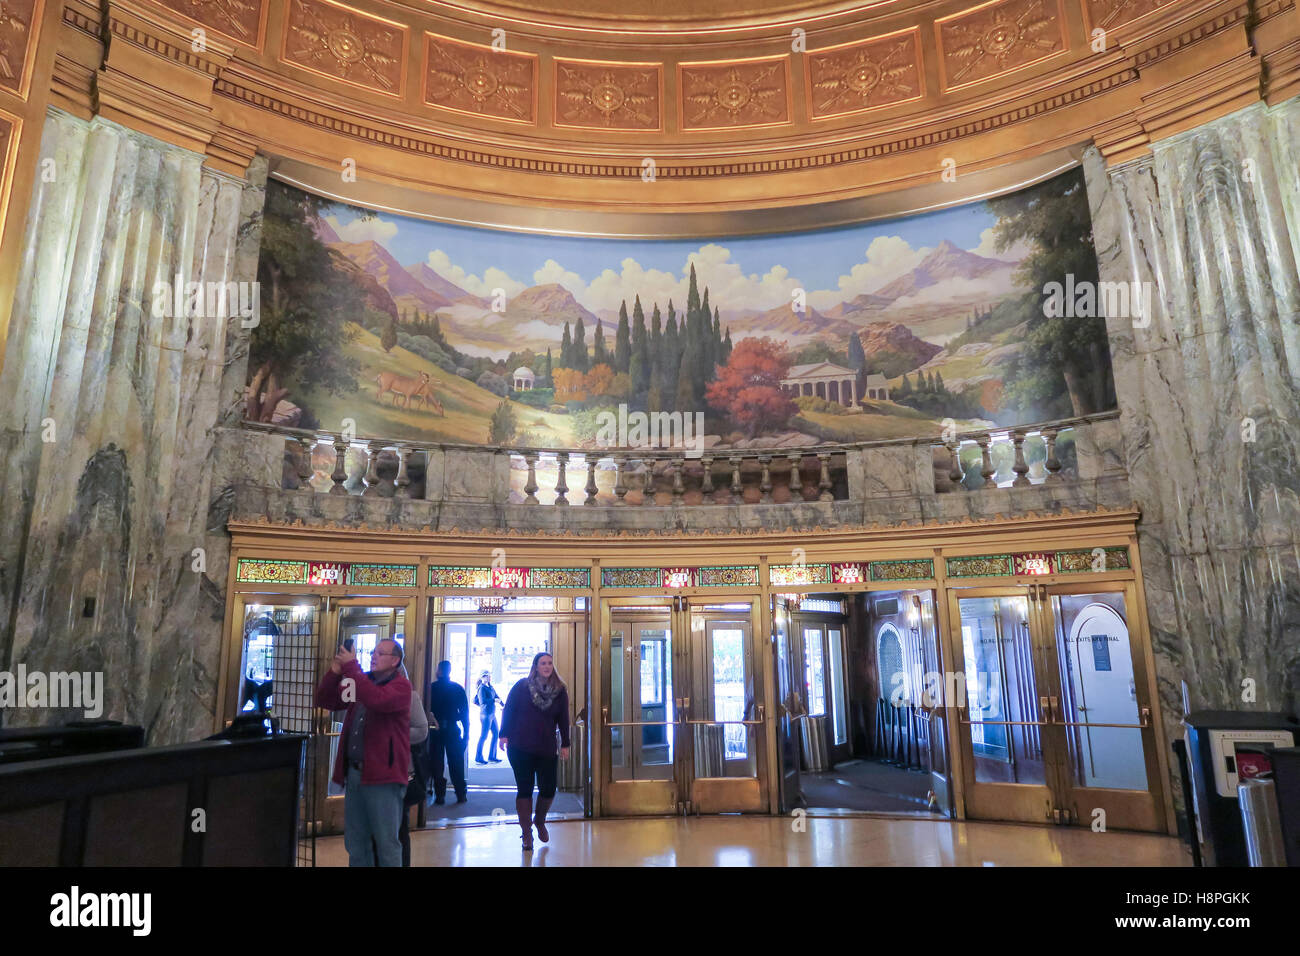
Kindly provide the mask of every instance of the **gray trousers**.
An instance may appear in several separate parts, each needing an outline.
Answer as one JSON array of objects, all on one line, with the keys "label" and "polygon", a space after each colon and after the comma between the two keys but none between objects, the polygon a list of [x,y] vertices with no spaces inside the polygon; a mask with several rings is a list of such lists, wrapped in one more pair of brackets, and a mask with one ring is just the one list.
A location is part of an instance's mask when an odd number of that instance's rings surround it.
[{"label": "gray trousers", "polygon": [[349,767],[346,775],[344,818],[344,840],[349,859],[349,866],[363,866],[400,867],[402,863],[402,851],[398,836],[406,786],[398,783],[362,785],[360,770]]}]

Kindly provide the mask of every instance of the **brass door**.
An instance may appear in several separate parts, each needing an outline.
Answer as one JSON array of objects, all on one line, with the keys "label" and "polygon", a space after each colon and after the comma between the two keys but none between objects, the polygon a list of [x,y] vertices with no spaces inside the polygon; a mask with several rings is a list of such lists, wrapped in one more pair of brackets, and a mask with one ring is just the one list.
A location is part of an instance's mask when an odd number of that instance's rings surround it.
[{"label": "brass door", "polygon": [[599,645],[602,681],[597,738],[601,747],[601,810],[606,815],[637,815],[706,812],[763,811],[767,809],[764,716],[754,641],[756,603],[751,600],[726,604],[672,597],[605,600]]},{"label": "brass door", "polygon": [[1128,622],[1134,604],[1131,583],[960,589],[950,592],[953,656],[960,666],[959,679],[947,679],[943,693],[952,696],[958,709],[958,743],[963,755],[966,812],[971,818],[1104,826],[1119,829],[1159,830],[1163,828],[1162,798],[1141,633]]}]

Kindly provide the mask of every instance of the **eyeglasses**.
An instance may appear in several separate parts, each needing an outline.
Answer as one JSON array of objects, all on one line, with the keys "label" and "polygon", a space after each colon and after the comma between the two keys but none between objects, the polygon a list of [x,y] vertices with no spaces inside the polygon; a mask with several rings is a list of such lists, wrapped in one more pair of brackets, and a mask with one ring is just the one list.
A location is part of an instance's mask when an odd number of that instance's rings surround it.
[{"label": "eyeglasses", "polygon": [[372,654],[372,656],[398,656],[396,652],[387,652],[375,650]]}]

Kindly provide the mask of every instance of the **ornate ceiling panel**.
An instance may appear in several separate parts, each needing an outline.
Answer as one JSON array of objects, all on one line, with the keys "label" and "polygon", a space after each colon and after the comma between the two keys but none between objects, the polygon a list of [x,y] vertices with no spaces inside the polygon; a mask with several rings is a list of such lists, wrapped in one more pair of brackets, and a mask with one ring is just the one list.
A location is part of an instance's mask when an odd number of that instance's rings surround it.
[{"label": "ornate ceiling panel", "polygon": [[255,48],[261,48],[268,0],[158,0],[162,5],[225,37]]},{"label": "ornate ceiling panel", "polygon": [[532,124],[536,121],[537,81],[537,57],[533,54],[499,50],[484,46],[427,33],[425,53],[425,103],[458,112]]},{"label": "ornate ceiling panel", "polygon": [[403,91],[405,28],[400,24],[366,14],[330,0],[291,0],[287,10],[281,56],[284,61],[343,82],[400,97]]},{"label": "ornate ceiling panel", "polygon": [[996,0],[936,21],[943,89],[950,90],[999,76],[1063,52],[1068,46],[1061,0]]},{"label": "ornate ceiling panel", "polygon": [[0,87],[25,99],[30,78],[31,57],[35,47],[35,37],[39,30],[39,19],[41,11],[41,0],[5,0],[0,6]]},{"label": "ornate ceiling panel", "polygon": [[641,131],[657,131],[662,129],[662,67],[654,63],[631,64],[557,59],[555,63],[556,73],[555,121],[557,126],[596,129],[615,129]]},{"label": "ornate ceiling panel", "polygon": [[679,81],[680,99],[679,110],[683,129],[702,130],[763,126],[789,123],[791,114],[788,58],[783,56],[771,60],[681,64]]},{"label": "ornate ceiling panel", "polygon": [[804,58],[808,73],[809,114],[815,119],[834,117],[921,98],[923,91],[919,30],[914,28],[887,36],[811,52]]},{"label": "ornate ceiling panel", "polygon": [[1094,28],[1110,29],[1127,24],[1160,8],[1172,4],[1176,0],[1084,0],[1084,7],[1089,33]]}]

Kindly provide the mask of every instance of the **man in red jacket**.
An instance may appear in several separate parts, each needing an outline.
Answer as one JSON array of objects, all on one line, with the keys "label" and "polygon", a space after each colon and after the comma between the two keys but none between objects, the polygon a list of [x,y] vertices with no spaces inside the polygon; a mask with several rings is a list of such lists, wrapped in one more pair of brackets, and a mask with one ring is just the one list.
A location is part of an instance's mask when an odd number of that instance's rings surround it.
[{"label": "man in red jacket", "polygon": [[402,668],[403,648],[395,641],[387,638],[376,645],[368,675],[359,668],[353,651],[340,647],[329,670],[322,677],[315,692],[315,705],[334,711],[346,709],[333,776],[334,783],[345,787],[344,836],[350,866],[401,866],[400,821],[407,786],[410,754],[409,735],[412,687]]}]

